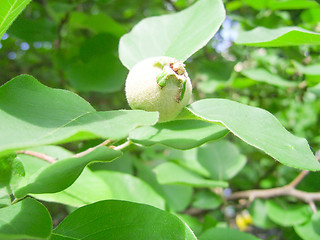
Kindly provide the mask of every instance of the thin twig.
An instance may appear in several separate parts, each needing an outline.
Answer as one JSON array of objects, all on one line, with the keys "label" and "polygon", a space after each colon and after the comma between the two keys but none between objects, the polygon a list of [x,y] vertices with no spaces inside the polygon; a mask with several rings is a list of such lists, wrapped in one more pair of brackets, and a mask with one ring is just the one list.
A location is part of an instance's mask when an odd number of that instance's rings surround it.
[{"label": "thin twig", "polygon": [[286,185],[282,187],[267,189],[256,189],[245,191],[236,192],[231,195],[226,199],[229,200],[233,200],[238,199],[247,198],[251,201],[252,201],[256,198],[264,198],[264,199],[276,197],[281,196],[292,196],[304,201],[304,202],[309,203],[315,201],[320,201],[320,193],[314,193],[302,191],[295,189],[295,188],[303,179],[309,172],[310,171],[304,170],[293,180],[293,181]]},{"label": "thin twig", "polygon": [[[309,204],[313,211],[316,209],[314,201],[320,201],[320,193],[308,192],[297,190],[295,187],[308,175],[310,171],[304,170],[299,173],[297,177],[288,184],[282,187],[273,188],[269,189],[256,189],[236,192],[225,199],[229,200],[242,199],[248,198],[251,202],[256,198],[271,198],[281,196],[292,196],[305,202]],[[320,156],[319,151],[316,154],[317,161],[320,161]]]},{"label": "thin twig", "polygon": [[[46,161],[50,163],[54,163],[58,160],[54,158],[45,154],[33,151],[27,150],[21,150],[16,152],[18,153],[16,154],[23,154],[33,156]],[[113,141],[109,139],[108,139],[97,145],[82,152],[75,154],[73,157],[77,158],[82,157],[90,153],[99,147],[108,145],[109,144]],[[131,144],[131,141],[129,140],[124,143],[118,146],[109,146],[109,148],[111,148],[115,150],[121,150]]]},{"label": "thin twig", "polygon": [[[105,146],[112,142],[113,141],[109,139],[107,140],[106,140],[100,144],[91,148],[88,149],[84,151],[74,155],[73,157],[81,157],[88,154],[93,151],[97,148],[101,146]],[[109,146],[107,147],[111,148],[115,150],[120,150],[130,145],[131,144],[130,140],[129,140],[124,143],[118,146]]]},{"label": "thin twig", "polygon": [[77,157],[82,157],[88,154],[93,151],[97,148],[101,146],[105,146],[112,142],[112,140],[108,139],[106,140],[100,144],[91,148],[88,149],[82,152],[76,154],[72,157],[79,158]]},{"label": "thin twig", "polygon": [[302,170],[304,171],[301,171],[299,175],[291,182],[286,186],[289,186],[295,188],[304,178],[305,176],[309,174],[310,171],[306,170]]},{"label": "thin twig", "polygon": [[309,205],[313,212],[314,213],[318,212],[317,211],[316,205],[315,205],[314,201],[309,202]]},{"label": "thin twig", "polygon": [[126,142],[118,146],[114,146],[113,149],[116,150],[121,150],[125,148],[131,144],[131,142],[132,141],[128,140]]},{"label": "thin twig", "polygon": [[267,189],[257,189],[245,191],[236,192],[231,195],[226,199],[229,200],[233,200],[237,199],[248,198],[251,200],[253,200],[257,198],[261,198],[265,199],[270,198],[281,196],[292,196],[298,199],[302,200],[307,203],[309,203],[313,201],[320,201],[320,193],[316,193],[308,192],[297,190],[294,188],[290,186],[286,185],[287,186],[282,187]]},{"label": "thin twig", "polygon": [[54,158],[43,153],[35,152],[36,151],[25,150],[21,150],[16,152],[18,153],[16,154],[23,154],[33,156],[46,161],[50,163],[54,163],[58,160]]}]

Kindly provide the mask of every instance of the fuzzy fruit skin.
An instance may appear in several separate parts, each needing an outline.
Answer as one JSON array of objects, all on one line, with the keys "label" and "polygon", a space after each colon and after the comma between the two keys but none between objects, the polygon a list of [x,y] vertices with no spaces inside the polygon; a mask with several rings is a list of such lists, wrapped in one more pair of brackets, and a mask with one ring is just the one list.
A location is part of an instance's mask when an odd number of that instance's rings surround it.
[{"label": "fuzzy fruit skin", "polygon": [[162,67],[156,64],[158,62],[163,62],[168,65],[171,63],[178,62],[174,58],[162,56],[160,57],[154,57],[146,59],[136,64],[130,71],[127,77],[125,88],[127,101],[132,109],[138,109],[148,111],[159,111],[159,122],[166,122],[174,119],[188,103],[192,94],[192,85],[187,73],[185,73],[186,79],[186,86],[184,95],[181,101],[177,101],[177,97],[179,96],[179,87],[178,82],[172,79],[168,80],[165,87],[161,88],[157,82],[157,76],[163,71]]}]

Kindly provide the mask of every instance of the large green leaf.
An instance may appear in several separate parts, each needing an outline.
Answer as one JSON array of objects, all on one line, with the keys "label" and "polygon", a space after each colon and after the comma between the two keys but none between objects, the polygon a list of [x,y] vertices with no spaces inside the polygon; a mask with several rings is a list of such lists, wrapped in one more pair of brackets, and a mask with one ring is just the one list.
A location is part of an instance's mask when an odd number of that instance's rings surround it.
[{"label": "large green leaf", "polygon": [[122,200],[140,203],[151,205],[161,209],[165,209],[165,200],[158,194],[146,183],[138,178],[128,174],[117,172],[101,170],[93,172],[86,168],[76,181],[69,187],[63,191],[52,194],[33,194],[33,196],[41,200],[61,203],[76,207],[80,207],[89,204],[102,200],[114,199],[117,200]]},{"label": "large green leaf", "polygon": [[289,81],[284,79],[281,77],[275,74],[273,74],[264,69],[260,68],[256,68],[254,69],[247,69],[242,71],[241,73],[247,77],[254,80],[259,81],[272,85],[282,87],[295,87],[299,84],[298,83]]},{"label": "large green leaf", "polygon": [[111,195],[110,199],[124,200],[129,201],[151,205],[164,210],[165,204],[164,199],[158,194],[146,183],[140,179],[131,175],[117,172],[107,171],[95,171],[95,175],[102,179],[109,187],[111,191],[112,195]]},{"label": "large green leaf", "polygon": [[169,209],[178,212],[185,210],[190,203],[193,193],[193,189],[191,186],[175,185],[162,185],[157,181],[156,174],[152,171],[151,167],[145,164],[135,161],[135,165],[137,169],[137,176],[142,180],[146,182],[156,190],[159,194],[165,198],[167,204]]},{"label": "large green leaf", "polygon": [[228,186],[227,182],[221,181],[215,181],[207,179],[204,178],[199,175],[174,163],[168,162],[160,165],[155,168],[154,171],[156,173],[159,183],[164,184],[174,184],[191,186],[198,187],[226,187]]},{"label": "large green leaf", "polygon": [[30,43],[31,42],[35,42],[46,41],[53,42],[57,37],[56,32],[57,34],[57,27],[56,23],[45,18],[29,19],[25,17],[23,18],[21,17],[20,16],[10,28],[7,33],[14,35],[20,39]]},{"label": "large green leaf", "polygon": [[227,180],[231,178],[237,174],[244,166],[246,162],[246,158],[242,155],[240,153],[236,146],[230,142],[224,140],[220,140],[205,145],[198,148],[187,150],[171,150],[168,157],[169,159],[179,163],[179,165],[183,166],[196,173],[208,178],[209,177],[215,180]]},{"label": "large green leaf", "polygon": [[240,154],[240,152],[235,145],[230,142],[224,140],[220,140],[207,145],[198,149],[197,160],[204,168],[208,170],[212,179],[217,180],[227,180],[233,177],[243,168],[246,163],[246,157]]},{"label": "large green leaf", "polygon": [[281,226],[287,227],[290,226],[298,225],[303,223],[310,219],[311,215],[311,210],[309,206],[308,205],[304,205],[298,204],[291,205],[286,202],[278,203],[274,201],[268,199],[267,203],[268,217],[274,222]]},{"label": "large green leaf", "polygon": [[80,48],[80,54],[74,58],[70,59],[67,63],[62,66],[65,70],[66,79],[70,82],[73,87],[79,91],[83,92],[87,92],[91,91],[108,93],[111,92],[119,91],[124,84],[125,78],[128,70],[122,65],[118,57],[117,48],[119,39],[110,34],[102,33],[94,36],[84,41]]},{"label": "large green leaf", "polygon": [[8,82],[0,88],[0,151],[0,155],[15,149],[55,143],[86,139],[99,138],[121,139],[126,137],[130,131],[139,126],[153,124],[157,121],[157,112],[151,112],[127,110],[123,110],[103,112],[98,112],[87,102],[75,94],[64,90],[49,88],[41,84],[32,77],[27,75],[21,75]]},{"label": "large green leaf", "polygon": [[202,228],[202,223],[197,217],[191,216],[187,214],[176,213],[176,215],[188,225],[192,230],[197,237],[202,231],[203,227]]},{"label": "large green leaf", "polygon": [[251,204],[249,210],[251,217],[252,217],[253,225],[261,228],[268,229],[274,227],[275,227],[275,223],[272,222],[268,217],[268,210],[266,205],[267,205],[265,201],[261,199],[255,199]]},{"label": "large green leaf", "polygon": [[235,229],[229,228],[212,228],[210,229],[209,229],[199,236],[201,237],[197,238],[200,240],[227,240],[225,239],[232,240],[260,240],[254,236],[247,233],[244,233],[239,231]]},{"label": "large green leaf", "polygon": [[320,8],[313,8],[306,10],[302,12],[300,16],[302,21],[312,24],[318,24],[316,23],[320,22]]},{"label": "large green leaf", "polygon": [[171,149],[168,156],[168,159],[178,163],[182,166],[189,169],[190,170],[205,177],[210,177],[210,174],[208,170],[198,161],[199,159],[199,148],[192,148],[194,149],[185,150],[181,150]]},{"label": "large green leaf", "polygon": [[304,44],[312,45],[316,45],[320,44],[320,34],[315,32],[310,31],[297,27],[284,27],[276,29],[270,29],[262,27],[258,27],[250,31],[240,32],[238,37],[235,42],[238,44],[243,45],[262,47],[277,47],[294,46],[298,46]]},{"label": "large green leaf", "polygon": [[311,151],[307,141],[303,138],[297,137],[288,132],[274,116],[268,112],[262,109],[250,106],[225,99],[204,99],[196,102],[190,105],[189,110],[197,116],[211,122],[221,123],[242,140],[251,145],[263,151],[283,164],[293,167],[310,170],[320,170],[320,165]]},{"label": "large green leaf", "polygon": [[109,200],[99,202],[79,208],[63,220],[53,232],[51,240],[60,239],[85,239],[96,240],[100,239],[135,240],[147,239],[168,240],[175,240],[179,239],[192,240],[196,240],[196,238],[188,226],[177,217],[167,212],[148,205],[122,201]]},{"label": "large green leaf", "polygon": [[215,209],[219,207],[221,205],[222,201],[221,196],[218,195],[210,191],[209,191],[203,190],[205,191],[200,191],[195,194],[194,197],[193,207],[203,209]]},{"label": "large green leaf", "polygon": [[0,40],[11,24],[29,3],[32,0],[4,0],[6,1],[1,1],[0,14]]},{"label": "large green leaf", "polygon": [[[225,61],[219,60],[211,61],[207,60],[203,61],[200,61],[196,60],[198,61],[192,63],[193,65],[197,64],[198,68],[196,72],[201,73],[199,80],[200,78],[202,80],[197,83],[197,88],[198,88],[203,92],[208,94],[213,92],[219,89],[225,88],[228,84],[228,81],[231,77],[234,72],[234,67],[236,63],[237,62],[231,61]],[[192,75],[192,72],[190,72],[190,75]]]},{"label": "large green leaf", "polygon": [[106,185],[104,181],[98,177],[91,171],[86,167],[81,174],[71,186],[62,191],[54,193],[49,193],[31,194],[31,196],[43,201],[59,203],[74,207],[79,207],[99,201],[108,199],[112,199],[111,195],[112,196],[110,188]]},{"label": "large green leaf", "polygon": [[305,224],[294,226],[294,229],[297,234],[304,240],[318,240],[320,237],[320,212],[318,211],[317,213],[313,214],[312,218],[307,222]]},{"label": "large green leaf", "polygon": [[120,156],[122,152],[116,151],[106,147],[99,147],[93,151],[81,157],[73,157],[61,160],[44,168],[42,168],[31,176],[28,180],[15,189],[14,193],[17,198],[21,198],[27,194],[32,193],[52,193],[61,191],[65,189],[71,185],[79,176],[83,170],[86,165],[93,161],[110,161]]},{"label": "large green leaf", "polygon": [[320,75],[320,63],[316,64],[308,65],[305,66],[297,62],[294,62],[294,64],[298,70],[300,72],[307,75]]},{"label": "large green leaf", "polygon": [[120,59],[125,66],[130,69],[138,62],[146,58],[156,56],[168,56],[173,57],[179,60],[184,61],[208,42],[218,30],[225,17],[225,11],[221,0],[199,0],[197,3],[183,11],[173,14],[148,18],[143,20],[134,27],[131,32],[125,35],[121,38],[119,47]]},{"label": "large green leaf", "polygon": [[315,94],[319,97],[320,95],[320,83],[318,84],[317,85],[313,87],[308,89],[308,91],[309,91]]},{"label": "large green leaf", "polygon": [[117,22],[107,15],[101,13],[89,15],[82,12],[77,11],[77,12],[73,11],[70,15],[70,18],[68,22],[69,26],[73,27],[74,28],[82,28],[91,30],[97,33],[104,32],[106,32],[120,38],[122,35],[126,33],[126,28]]},{"label": "large green leaf", "polygon": [[[93,203],[102,200],[111,199],[124,200],[147,204],[163,209],[164,207],[164,199],[158,194],[146,183],[140,179],[128,174],[118,172],[101,170],[93,172],[89,168],[85,168],[81,174],[71,186],[62,191],[48,194],[32,194],[32,196],[38,199],[51,202],[56,202],[76,207],[80,207],[84,205]],[[31,176],[51,165],[49,163],[38,158],[26,155],[18,154],[26,170],[26,180],[30,179]],[[58,159],[64,159],[72,157],[73,153],[70,152],[60,147],[54,146],[41,146],[30,150],[46,154]],[[101,164],[113,164],[109,162],[101,162]],[[122,161],[125,159],[119,158],[117,160]]]},{"label": "large green leaf", "polygon": [[5,208],[0,209],[0,239],[47,239],[51,233],[52,225],[52,221],[50,215],[48,211],[42,204],[35,200],[31,198],[27,198],[15,204]]},{"label": "large green leaf", "polygon": [[228,133],[227,129],[221,126],[202,121],[196,120],[177,120],[164,123],[159,123],[154,126],[142,127],[136,129],[130,133],[129,138],[133,142],[141,144],[145,146],[150,146],[154,144],[159,143],[173,148],[180,149],[188,149],[193,148],[199,146],[204,143],[209,141],[216,140],[223,137]]},{"label": "large green leaf", "polygon": [[[110,190],[106,184],[99,178],[86,168],[84,168],[83,172],[71,186],[64,190],[60,192],[47,194],[31,194],[32,196],[45,201],[62,203],[71,206],[78,207],[98,201],[103,200],[110,195]],[[19,158],[22,162],[25,168],[26,173],[25,180],[25,184],[27,184],[29,179],[34,175],[43,170],[51,165],[50,163],[29,155],[19,154]],[[48,155],[60,160],[71,158],[74,154],[60,147],[56,146],[43,146],[39,147],[30,149],[30,150]]]}]

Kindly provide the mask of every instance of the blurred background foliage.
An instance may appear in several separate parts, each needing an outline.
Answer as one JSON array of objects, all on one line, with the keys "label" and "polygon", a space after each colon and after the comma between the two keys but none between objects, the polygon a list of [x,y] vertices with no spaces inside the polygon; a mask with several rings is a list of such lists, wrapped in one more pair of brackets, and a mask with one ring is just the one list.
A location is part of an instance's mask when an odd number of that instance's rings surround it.
[{"label": "blurred background foliage", "polygon": [[[224,0],[227,18],[214,38],[202,49],[187,60],[186,64],[194,88],[192,101],[205,98],[225,98],[266,109],[276,116],[287,129],[296,135],[306,138],[315,153],[320,147],[320,46],[299,46],[276,48],[263,48],[243,46],[233,43],[241,31],[250,30],[258,26],[269,28],[277,28],[287,26],[298,26],[314,32],[320,32],[320,6],[317,1],[307,0]],[[3,37],[0,46],[0,85],[23,72],[32,75],[47,86],[67,89],[77,93],[88,101],[98,110],[129,109],[124,94],[124,82],[128,71],[121,63],[118,57],[118,44],[121,36],[131,30],[133,26],[146,17],[171,13],[187,8],[196,0],[75,0],[71,1],[43,0],[34,0],[26,8]],[[284,226],[267,217],[266,208],[276,209],[276,203],[257,200],[247,209],[247,205],[240,202],[226,203],[217,194],[202,188],[195,189],[189,186],[159,185],[150,169],[161,163],[169,161],[213,179],[230,181],[230,188],[225,189],[223,195],[228,196],[233,191],[257,188],[268,188],[286,185],[295,177],[299,171],[279,164],[261,152],[228,135],[228,141],[208,144],[200,148],[186,151],[172,150],[159,145],[144,149],[132,146],[131,151],[112,163],[91,165],[92,170],[105,169],[133,174],[148,183],[165,197],[170,210],[180,212],[180,217],[186,221],[196,233],[214,226],[218,226],[228,223],[242,230],[250,230],[263,239],[300,239],[292,229]],[[209,162],[213,149],[221,149],[233,155],[230,161],[233,171],[224,176],[217,176],[214,170],[217,162]],[[320,173],[310,173],[298,187],[307,191],[319,191]],[[88,141],[79,145],[81,150],[98,143],[100,141]],[[246,221],[247,212],[242,211],[249,210],[255,227],[247,228],[251,220]],[[195,169],[195,161],[205,161],[206,168]],[[51,211],[55,212],[58,220],[62,209],[52,207]],[[296,203],[296,200],[288,198],[288,202]]]}]

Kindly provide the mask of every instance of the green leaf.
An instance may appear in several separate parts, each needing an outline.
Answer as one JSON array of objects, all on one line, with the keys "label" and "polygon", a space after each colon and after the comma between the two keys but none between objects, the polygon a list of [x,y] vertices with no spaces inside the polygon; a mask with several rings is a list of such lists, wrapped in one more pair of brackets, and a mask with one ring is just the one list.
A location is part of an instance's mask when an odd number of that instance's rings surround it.
[{"label": "green leaf", "polygon": [[202,227],[203,228],[202,224],[198,218],[196,217],[191,216],[187,214],[176,214],[179,218],[185,222],[192,230],[197,237],[202,231]]},{"label": "green leaf", "polygon": [[89,92],[91,91],[107,93],[118,91],[123,87],[126,75],[127,75],[127,70],[121,63],[117,54],[117,47],[119,39],[110,34],[102,33],[86,40],[80,47],[80,56],[70,59],[66,64],[62,66],[65,70],[66,78],[76,90],[84,92]]},{"label": "green leaf", "polygon": [[[164,199],[158,194],[146,183],[140,179],[128,174],[103,170],[99,171],[93,172],[88,168],[85,168],[81,174],[71,186],[61,192],[46,194],[32,194],[33,197],[44,201],[60,203],[75,207],[80,207],[84,205],[93,203],[101,200],[112,199],[124,200],[148,204],[163,209],[164,207]],[[51,165],[50,164],[35,157],[21,154],[19,157],[25,166],[26,172],[26,179],[28,179],[34,174]],[[60,147],[54,146],[42,146],[31,150],[49,155],[58,159],[69,158],[74,154]],[[101,162],[101,164],[113,164],[109,162]],[[118,158],[117,161],[123,161],[123,158]]]},{"label": "green leaf", "polygon": [[10,195],[12,194],[12,185],[14,185],[18,183],[21,178],[25,176],[25,172],[23,164],[16,158],[16,154],[13,154],[8,156],[0,157],[0,208],[4,206],[10,205],[11,201]]},{"label": "green leaf", "polygon": [[14,191],[16,198],[21,198],[30,193],[52,193],[61,191],[65,189],[71,185],[80,175],[86,165],[93,161],[110,161],[120,156],[122,152],[116,151],[106,147],[100,147],[86,155],[77,158],[73,157],[61,160],[54,163],[45,168],[42,168],[30,177],[26,183],[22,186],[20,186]]},{"label": "green leaf", "polygon": [[316,8],[319,6],[317,2],[314,0],[272,0],[268,2],[268,4],[269,8],[273,10],[287,10],[312,8]]},{"label": "green leaf", "polygon": [[199,236],[198,240],[227,240],[225,239],[232,240],[259,240],[259,239],[252,235],[247,233],[241,232],[237,230],[230,228],[213,228],[209,229]]},{"label": "green leaf", "polygon": [[[25,176],[21,182],[19,182],[20,186],[25,185],[26,185],[31,177],[38,172],[41,171],[51,165],[50,163],[39,158],[24,154],[18,154],[18,158],[22,163],[24,167],[25,171]],[[29,150],[36,152],[45,154],[59,160],[70,158],[73,156],[73,153],[62,148],[63,147],[53,146],[42,146],[40,147],[39,147],[28,149]],[[13,188],[16,189],[19,185],[18,185]]]},{"label": "green leaf", "polygon": [[223,137],[228,133],[227,129],[218,125],[209,123],[203,121],[195,120],[177,120],[163,123],[159,123],[153,126],[147,127],[142,127],[138,128],[130,133],[129,138],[133,142],[141,144],[145,146],[150,146],[159,143],[173,148],[180,149],[188,149],[193,148],[199,146],[204,143],[209,141],[216,140]]},{"label": "green leaf", "polygon": [[5,1],[1,1],[0,16],[0,40],[11,24],[29,3],[32,0],[7,0]]},{"label": "green leaf", "polygon": [[260,1],[252,0],[242,0],[242,2],[243,2],[247,5],[257,10],[260,10],[268,7],[268,2],[271,0],[258,0]]},{"label": "green leaf", "polygon": [[27,198],[15,204],[5,208],[0,209],[0,216],[2,216],[0,219],[0,239],[47,239],[51,233],[52,225],[52,221],[50,215],[48,211],[42,204],[35,200],[31,198]]},{"label": "green leaf", "polygon": [[169,209],[178,212],[185,210],[190,203],[192,197],[193,191],[192,187],[188,186],[176,185],[162,185],[157,181],[155,173],[151,169],[151,167],[141,163],[135,160],[135,165],[137,169],[137,176],[142,180],[146,182],[156,190],[159,194],[165,198],[167,204]]},{"label": "green leaf", "polygon": [[108,185],[105,184],[104,181],[97,176],[91,171],[87,168],[85,168],[81,174],[71,186],[62,191],[54,193],[49,193],[31,194],[31,196],[43,201],[59,203],[74,207],[79,207],[99,201],[111,198],[112,195]]},{"label": "green leaf", "polygon": [[193,207],[203,209],[215,209],[219,207],[221,205],[222,201],[220,196],[209,191],[200,191],[196,193],[194,197]]},{"label": "green leaf", "polygon": [[89,15],[82,12],[76,11],[78,12],[71,12],[69,21],[68,22],[69,25],[74,28],[80,28],[92,30],[92,31],[97,33],[104,32],[109,33],[115,36],[120,38],[122,35],[126,33],[126,28],[105,14],[100,13],[92,15]]},{"label": "green leaf", "polygon": [[176,164],[169,162],[160,165],[155,168],[154,171],[156,173],[159,183],[164,184],[177,184],[198,187],[226,187],[228,186],[227,182],[221,181],[215,181],[207,179],[206,179],[195,173]]},{"label": "green leaf", "polygon": [[291,205],[286,202],[278,203],[274,201],[268,199],[267,203],[268,217],[274,222],[281,226],[287,227],[301,224],[307,221],[311,216],[311,211],[309,206],[307,205],[297,204]]},{"label": "green leaf", "polygon": [[197,61],[197,65],[199,66],[198,72],[201,73],[201,80],[197,85],[197,86],[202,92],[207,93],[213,93],[215,90],[223,88],[227,86],[228,82],[232,75],[236,62],[230,61],[223,61],[219,60],[211,61],[205,60],[207,61]]},{"label": "green leaf", "polygon": [[308,88],[308,92],[309,91],[315,94],[319,97],[320,95],[320,83],[315,86],[310,88]]},{"label": "green leaf", "polygon": [[297,62],[294,62],[294,64],[298,70],[300,72],[307,75],[320,75],[320,63],[316,64],[308,65],[305,66]]},{"label": "green leaf", "polygon": [[21,162],[16,158],[16,154],[13,154],[8,156],[2,157],[0,159],[0,188],[6,185],[9,185],[12,178],[16,176],[18,176],[23,177],[25,174],[24,168]]},{"label": "green leaf", "polygon": [[217,180],[227,180],[233,177],[245,166],[246,162],[246,157],[243,155],[241,155],[238,149],[235,145],[230,142],[224,140],[220,140],[209,144],[198,149],[198,162],[209,172],[212,179]]},{"label": "green leaf", "polygon": [[313,0],[258,0],[260,1],[252,0],[241,0],[251,7],[257,10],[267,9],[278,10],[285,10],[302,9],[311,8],[315,8],[319,5]]},{"label": "green leaf", "polygon": [[0,208],[2,208],[10,205],[11,203],[11,197],[10,197],[8,189],[5,187],[1,188],[0,189]]},{"label": "green leaf", "polygon": [[165,203],[163,198],[158,194],[146,183],[138,178],[131,175],[117,172],[107,171],[95,171],[95,175],[102,179],[109,187],[111,191],[111,199],[123,200],[146,204],[154,206],[161,209],[165,209]]},{"label": "green leaf", "polygon": [[181,212],[185,210],[189,205],[192,199],[193,195],[193,189],[191,186],[175,185],[161,185],[158,183],[161,188],[162,195],[165,199],[169,209],[176,212]]},{"label": "green leaf", "polygon": [[118,158],[111,162],[106,162],[108,163],[101,162],[90,164],[90,169],[94,171],[104,170],[120,172],[129,174],[134,175],[134,172],[133,161],[136,157],[135,153],[131,153],[130,151],[124,151],[122,156]]},{"label": "green leaf", "polygon": [[242,155],[240,153],[236,146],[230,142],[222,140],[220,140],[205,145],[198,148],[184,151],[178,150],[171,150],[168,159],[172,160],[179,163],[179,165],[183,166],[196,173],[208,178],[209,177],[215,180],[227,180],[235,176],[244,166],[246,162],[246,158]]},{"label": "green leaf", "polygon": [[184,150],[178,150],[174,149],[170,150],[170,152],[168,156],[168,159],[173,161],[186,168],[196,173],[208,178],[210,175],[209,171],[204,166],[203,167],[199,161],[198,155],[199,151],[199,148],[192,148],[194,149]]},{"label": "green leaf", "polygon": [[284,79],[281,77],[275,74],[271,73],[264,69],[258,68],[254,68],[256,69],[248,69],[241,71],[242,74],[247,77],[254,80],[266,83],[272,85],[280,87],[297,87],[298,83],[289,81]]},{"label": "green leaf", "polygon": [[98,112],[87,102],[75,94],[69,91],[49,88],[41,84],[32,77],[27,75],[21,75],[8,82],[0,88],[0,151],[0,155],[13,150],[18,149],[54,143],[97,138],[110,138],[115,140],[125,138],[129,132],[138,126],[153,124],[157,121],[157,112],[147,112],[139,110],[122,110],[102,112]]},{"label": "green leaf", "polygon": [[294,229],[297,234],[304,240],[318,240],[320,237],[320,212],[318,211],[317,213],[313,214],[312,218],[307,222],[305,224],[301,225],[294,226]]},{"label": "green leaf", "polygon": [[122,200],[146,204],[162,209],[165,209],[165,200],[146,183],[138,178],[128,174],[116,172],[101,170],[93,172],[88,169],[84,169],[83,173],[79,177],[70,187],[60,192],[52,194],[35,194],[31,195],[38,199],[46,201],[62,203],[70,206],[79,207],[99,201],[109,199]]},{"label": "green leaf", "polygon": [[49,19],[43,18],[33,19],[23,18],[19,17],[11,27],[8,32],[11,36],[11,34],[21,39],[22,40],[29,42],[33,42],[48,41],[53,42],[57,37],[56,32],[57,34],[57,25],[52,21],[47,20]]},{"label": "green leaf", "polygon": [[51,240],[60,239],[87,239],[94,240],[103,239],[132,240],[149,239],[166,240],[170,239],[174,240],[179,239],[192,240],[196,240],[196,238],[188,226],[182,222],[179,218],[169,213],[148,205],[139,204],[130,202],[110,200],[99,202],[79,208],[63,220],[53,232]]},{"label": "green leaf", "polygon": [[238,137],[247,143],[263,151],[283,164],[293,167],[310,170],[320,170],[320,165],[311,151],[307,141],[303,138],[297,137],[288,132],[274,116],[268,112],[262,109],[250,106],[225,99],[204,99],[196,102],[190,105],[189,110],[197,116],[211,122],[221,123],[222,124]]},{"label": "green leaf", "polygon": [[312,8],[307,10],[306,10],[302,12],[300,16],[301,16],[301,19],[305,22],[307,22],[311,24],[318,24],[316,23],[320,22],[320,8]]},{"label": "green leaf", "polygon": [[149,57],[158,56],[168,56],[173,57],[181,61],[185,61],[194,53],[205,45],[212,38],[219,28],[225,17],[225,11],[221,0],[200,0],[190,7],[180,12],[173,14],[148,18],[143,20],[134,27],[131,32],[123,36],[120,41],[119,49],[120,59],[125,66],[130,69],[138,62]]},{"label": "green leaf", "polygon": [[262,27],[258,27],[252,30],[244,32],[240,32],[238,37],[235,42],[241,45],[253,46],[262,47],[277,47],[294,46],[298,46],[304,44],[312,45],[316,45],[320,44],[320,34],[315,32],[310,31],[297,27],[285,27],[274,29],[270,29]]},{"label": "green leaf", "polygon": [[268,217],[268,210],[266,204],[266,202],[260,199],[255,199],[251,204],[249,210],[250,214],[252,217],[253,224],[258,227],[268,229],[274,227],[275,227],[275,225]]}]

